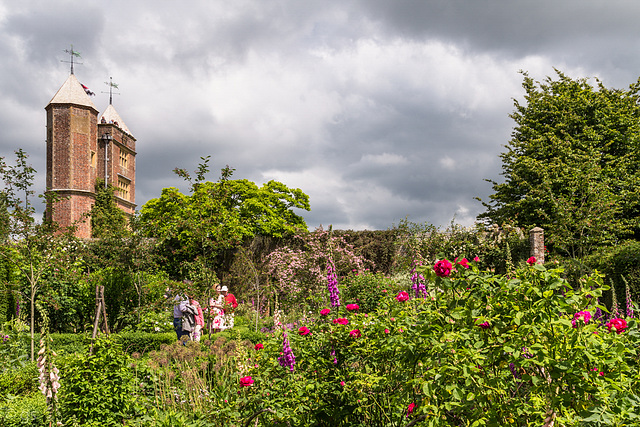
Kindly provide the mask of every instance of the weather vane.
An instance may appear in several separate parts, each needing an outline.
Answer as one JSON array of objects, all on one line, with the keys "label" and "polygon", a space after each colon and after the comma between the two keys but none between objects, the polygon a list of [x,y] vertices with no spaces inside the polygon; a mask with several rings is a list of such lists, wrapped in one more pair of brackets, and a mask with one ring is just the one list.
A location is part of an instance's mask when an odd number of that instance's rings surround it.
[{"label": "weather vane", "polygon": [[[81,56],[80,52],[76,51],[73,50],[73,45],[71,45],[71,49],[65,49],[64,52],[69,54],[70,56],[70,61],[61,60],[61,62],[71,63],[70,70],[71,73],[73,76],[74,72],[74,57],[81,58]],[[80,62],[75,62],[78,64],[83,64]]]},{"label": "weather vane", "polygon": [[[109,82],[104,82],[105,84],[109,86],[109,92],[108,92],[110,96],[109,101],[110,106],[112,103],[113,88],[118,89],[119,89],[118,84],[112,82],[112,78],[111,76]],[[114,93],[117,95],[119,95],[119,93]],[[104,93],[108,93],[106,92],[101,92]]]}]

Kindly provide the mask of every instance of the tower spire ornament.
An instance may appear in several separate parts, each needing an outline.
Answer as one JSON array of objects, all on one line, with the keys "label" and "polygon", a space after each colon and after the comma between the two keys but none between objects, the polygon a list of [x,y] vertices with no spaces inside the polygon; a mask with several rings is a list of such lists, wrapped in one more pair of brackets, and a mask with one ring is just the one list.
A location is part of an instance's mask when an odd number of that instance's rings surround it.
[{"label": "tower spire ornament", "polygon": [[[70,74],[73,75],[74,73],[74,57],[81,58],[81,56],[80,52],[76,51],[73,50],[73,46],[71,43],[71,49],[65,49],[64,52],[69,54],[70,58],[70,60],[69,61],[61,60],[61,62],[71,63],[70,64]],[[75,62],[78,64],[83,64],[80,62]]]},{"label": "tower spire ornament", "polygon": [[[112,95],[114,94],[112,90],[113,88],[118,89],[119,89],[118,84],[114,83],[113,84],[112,78],[111,76],[109,82],[104,82],[105,84],[109,86],[109,92],[108,92],[110,96],[109,99],[109,105],[112,105]],[[119,93],[114,93],[117,95],[119,95]],[[105,93],[107,92],[103,92],[101,93]]]}]

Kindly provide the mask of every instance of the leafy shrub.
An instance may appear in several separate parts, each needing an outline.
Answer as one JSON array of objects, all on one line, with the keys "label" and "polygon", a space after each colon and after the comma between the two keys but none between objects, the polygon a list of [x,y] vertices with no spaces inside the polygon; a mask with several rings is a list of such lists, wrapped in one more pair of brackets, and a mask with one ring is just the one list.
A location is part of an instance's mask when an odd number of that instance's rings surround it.
[{"label": "leafy shrub", "polygon": [[37,391],[38,387],[37,379],[38,375],[35,362],[31,362],[21,367],[5,371],[0,373],[0,396],[15,395],[25,395]]},{"label": "leafy shrub", "polygon": [[0,424],[4,427],[21,427],[46,426],[47,410],[47,406],[44,396],[39,392],[21,396],[7,396],[5,400],[0,402]]},{"label": "leafy shrub", "polygon": [[171,319],[173,314],[165,310],[161,311],[143,312],[140,317],[140,322],[133,325],[126,326],[123,330],[125,332],[135,332],[158,333],[173,332],[173,325]]},{"label": "leafy shrub", "polygon": [[130,417],[133,412],[134,397],[132,393],[134,376],[129,366],[131,360],[123,351],[121,346],[109,338],[99,338],[94,348],[95,355],[78,354],[60,362],[61,383],[62,387],[59,392],[59,401],[61,418],[65,420],[67,425],[90,425],[113,426],[122,425],[123,419]]},{"label": "leafy shrub", "polygon": [[[62,356],[64,355],[78,353],[83,353],[88,351],[91,341],[89,334],[63,333],[53,333],[48,336],[53,340],[52,347],[58,355]],[[19,338],[26,349],[30,347],[30,335],[26,334],[21,334]],[[34,334],[36,343],[40,340],[40,334]]]},{"label": "leafy shrub", "polygon": [[160,349],[163,344],[173,344],[176,340],[176,336],[175,332],[158,333],[136,332],[124,332],[114,335],[114,339],[118,341],[125,351],[130,354],[136,352],[141,354]]},{"label": "leafy shrub", "polygon": [[[640,296],[640,242],[636,241],[625,241],[616,246],[602,248],[596,253],[591,255],[584,260],[585,264],[592,269],[595,269],[604,274],[606,283],[613,285],[619,302],[624,301],[625,295],[625,281],[628,283],[633,301],[638,301]],[[608,307],[611,307],[612,298],[611,291],[605,294],[604,301]]]},{"label": "leafy shrub", "polygon": [[375,310],[385,295],[394,294],[398,287],[396,282],[382,273],[373,273],[367,269],[361,272],[355,271],[341,279],[339,283],[339,288],[342,295],[341,300],[341,304],[355,303],[359,305],[361,312],[369,313]]}]

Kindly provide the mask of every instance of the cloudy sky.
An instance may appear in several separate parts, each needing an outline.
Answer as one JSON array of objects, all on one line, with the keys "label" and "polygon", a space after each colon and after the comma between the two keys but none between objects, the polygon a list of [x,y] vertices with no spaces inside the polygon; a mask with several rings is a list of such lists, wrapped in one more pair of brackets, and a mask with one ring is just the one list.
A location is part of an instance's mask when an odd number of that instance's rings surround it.
[{"label": "cloudy sky", "polygon": [[274,179],[310,195],[311,212],[301,212],[310,228],[330,224],[339,229],[388,229],[406,217],[410,221],[444,226],[453,221],[470,226],[483,207],[473,197],[487,198],[492,188],[484,179],[500,179],[500,154],[511,135],[513,100],[523,97],[521,69],[540,81],[558,69],[573,77],[600,78],[606,86],[625,88],[640,76],[640,1],[552,0],[277,0],[105,1],[0,0],[0,155],[12,160],[14,149],[25,149],[38,173],[36,191],[44,191],[46,105],[70,73],[64,50],[72,47],[81,53],[83,64],[74,67],[77,78],[97,94],[92,100],[102,112],[108,105],[107,82],[111,75],[121,90],[113,104],[137,140],[137,208],[169,186],[188,188],[172,171],[176,166],[194,171],[202,156],[212,156],[210,180],[218,179],[220,169],[227,164],[236,169],[234,178],[245,178],[260,184]]}]

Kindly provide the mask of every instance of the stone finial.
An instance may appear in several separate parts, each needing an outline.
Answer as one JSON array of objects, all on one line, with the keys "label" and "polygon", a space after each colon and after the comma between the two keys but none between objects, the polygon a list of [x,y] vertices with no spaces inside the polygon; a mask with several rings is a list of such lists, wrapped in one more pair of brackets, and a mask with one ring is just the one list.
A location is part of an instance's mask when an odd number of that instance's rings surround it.
[{"label": "stone finial", "polygon": [[544,264],[545,260],[544,230],[539,227],[535,227],[530,230],[530,234],[529,238],[530,244],[530,255],[536,258],[536,261],[541,264]]}]

